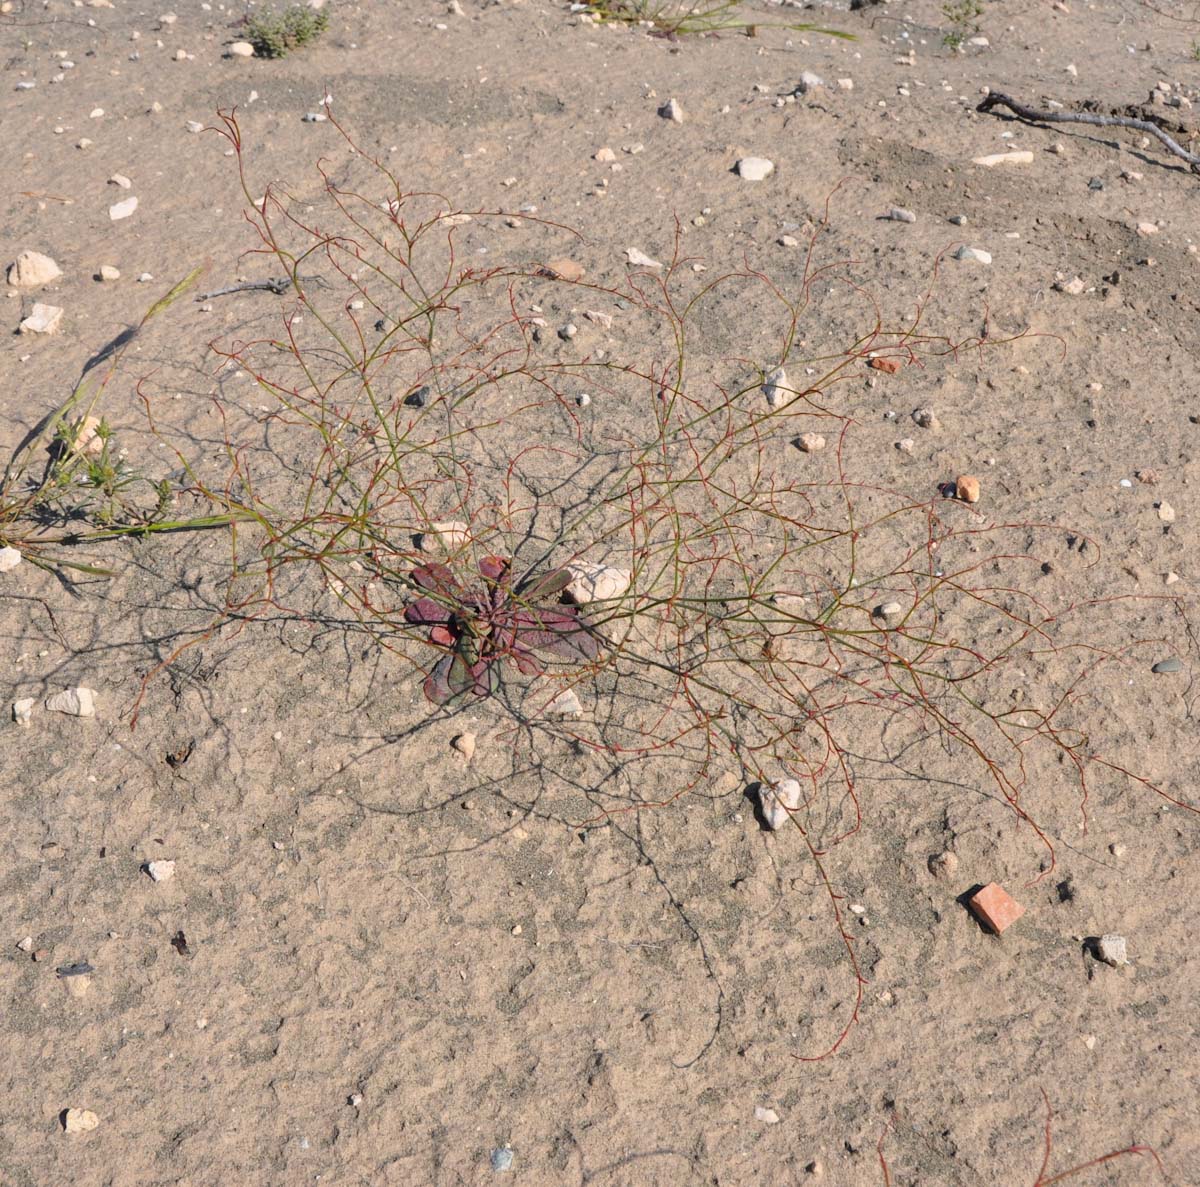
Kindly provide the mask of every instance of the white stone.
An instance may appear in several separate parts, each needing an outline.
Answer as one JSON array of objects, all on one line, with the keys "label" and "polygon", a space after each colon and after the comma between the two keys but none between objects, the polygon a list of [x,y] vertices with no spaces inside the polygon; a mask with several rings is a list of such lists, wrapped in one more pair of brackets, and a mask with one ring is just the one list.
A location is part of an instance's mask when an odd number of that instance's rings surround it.
[{"label": "white stone", "polygon": [[109,216],[111,221],[120,221],[132,215],[138,207],[138,199],[135,195],[124,200],[109,207]]},{"label": "white stone", "polygon": [[255,56],[255,51],[254,47],[251,43],[243,41],[240,41],[229,44],[228,51],[231,56],[248,58]]},{"label": "white stone", "polygon": [[1139,222],[1136,227],[1137,234],[1144,236],[1150,236],[1158,234],[1159,230],[1158,226],[1154,223],[1148,222]]},{"label": "white stone", "polygon": [[761,1106],[756,1106],[754,1112],[755,1119],[770,1125],[778,1124],[780,1119],[775,1110]]},{"label": "white stone", "polygon": [[65,1133],[70,1134],[86,1133],[97,1128],[100,1122],[98,1116],[90,1110],[75,1108],[68,1108],[64,1113],[62,1122]]},{"label": "white stone", "polygon": [[775,784],[761,784],[759,790],[760,802],[764,819],[770,830],[777,830],[790,819],[791,812],[797,810],[800,806],[803,791],[798,781],[794,779],[785,779]]},{"label": "white stone", "polygon": [[1034,158],[1032,151],[1024,150],[1016,150],[1003,153],[991,154],[979,157],[973,159],[973,164],[989,168],[998,166],[1028,164],[1032,163]]},{"label": "white stone", "polygon": [[915,409],[912,415],[913,421],[920,427],[927,430],[936,431],[940,429],[941,423],[933,409],[926,407]]},{"label": "white stone", "polygon": [[35,303],[31,314],[19,323],[19,333],[53,334],[59,331],[64,311],[61,307],[40,303]]},{"label": "white stone", "polygon": [[582,705],[577,695],[573,689],[565,689],[556,695],[546,707],[543,714],[546,718],[569,718],[582,716],[583,710]]},{"label": "white stone", "polygon": [[805,70],[801,73],[797,89],[800,93],[805,94],[817,89],[823,88],[825,84],[824,80],[819,76],[813,72]]},{"label": "white stone", "polygon": [[439,521],[431,523],[429,529],[420,535],[420,547],[423,552],[430,553],[453,550],[460,547],[467,542],[469,535],[469,526],[465,521]]},{"label": "white stone", "polygon": [[127,176],[118,173],[113,175],[108,179],[109,183],[117,186],[123,189],[128,189],[132,188],[132,182]]},{"label": "white stone", "polygon": [[757,157],[746,157],[738,160],[736,164],[737,173],[744,180],[757,182],[765,179],[773,173],[775,168],[774,163],[768,159]]},{"label": "white stone", "polygon": [[671,98],[659,108],[658,113],[661,117],[675,123],[679,124],[683,122],[684,118],[684,114],[682,108],[676,99]]},{"label": "white stone", "polygon": [[1158,504],[1158,518],[1164,523],[1174,523],[1176,516],[1176,511],[1165,499]]},{"label": "white stone", "polygon": [[93,717],[95,713],[95,691],[85,687],[74,687],[67,689],[48,698],[45,703],[47,710],[82,717]]},{"label": "white stone", "polygon": [[796,445],[802,452],[809,453],[817,452],[823,450],[826,445],[826,440],[824,436],[816,433],[808,432],[800,435],[796,440]]},{"label": "white stone", "polygon": [[1055,290],[1071,295],[1076,296],[1083,293],[1086,286],[1084,281],[1080,277],[1076,276],[1072,280],[1065,282],[1056,282],[1053,286]]},{"label": "white stone", "polygon": [[655,260],[637,248],[626,248],[627,263],[631,266],[659,269],[663,266],[660,262]]},{"label": "white stone", "polygon": [[838,78],[836,81],[838,88],[845,91],[852,91],[854,88],[854,82],[852,78],[847,77],[845,78]]},{"label": "white stone", "polygon": [[569,563],[565,568],[572,576],[564,591],[575,604],[582,605],[595,601],[605,601],[621,597],[630,588],[631,574],[629,570],[592,562],[577,560]]},{"label": "white stone", "polygon": [[35,700],[31,697],[14,700],[11,707],[13,720],[17,724],[24,727],[28,727],[30,723]]},{"label": "white stone", "polygon": [[121,274],[119,270],[115,266],[109,265],[101,265],[98,273],[102,281],[112,282],[118,280]]},{"label": "white stone", "polygon": [[905,208],[895,207],[890,207],[887,213],[887,219],[894,221],[898,221],[906,223],[915,223],[917,214]]},{"label": "white stone", "polygon": [[985,250],[963,245],[957,251],[954,258],[960,261],[966,261],[975,262],[986,265],[990,265],[992,261],[992,256]]},{"label": "white stone", "polygon": [[17,949],[23,952],[28,953],[32,951],[34,944],[32,936],[26,936],[16,944]]},{"label": "white stone", "polygon": [[790,235],[784,234],[777,241],[778,245],[787,248],[794,248],[799,246],[799,240]]},{"label": "white stone", "polygon": [[148,862],[145,868],[152,880],[156,882],[167,882],[174,878],[177,863],[173,860],[156,860]]},{"label": "white stone", "polygon": [[762,389],[769,407],[776,408],[795,393],[790,386],[787,374],[783,367],[778,367],[769,374],[762,385]]},{"label": "white stone", "polygon": [[601,163],[611,163],[616,161],[616,154],[610,147],[604,146],[599,149],[593,156],[594,160]]},{"label": "white stone", "polygon": [[877,606],[873,612],[873,616],[887,625],[891,625],[902,618],[904,611],[903,606],[898,602],[892,601]]},{"label": "white stone", "polygon": [[1125,937],[1114,934],[1107,934],[1100,937],[1096,944],[1096,955],[1102,961],[1114,967],[1118,967],[1129,963],[1127,957],[1127,947]]},{"label": "white stone", "polygon": [[21,553],[17,548],[10,546],[6,546],[0,549],[0,573],[8,572],[15,568],[21,563],[22,557]]},{"label": "white stone", "polygon": [[20,253],[8,269],[8,285],[21,288],[32,288],[44,286],[61,277],[62,271],[53,259],[37,251],[25,250]]},{"label": "white stone", "polygon": [[477,740],[475,734],[468,731],[455,736],[451,742],[451,746],[469,762],[475,753]]}]

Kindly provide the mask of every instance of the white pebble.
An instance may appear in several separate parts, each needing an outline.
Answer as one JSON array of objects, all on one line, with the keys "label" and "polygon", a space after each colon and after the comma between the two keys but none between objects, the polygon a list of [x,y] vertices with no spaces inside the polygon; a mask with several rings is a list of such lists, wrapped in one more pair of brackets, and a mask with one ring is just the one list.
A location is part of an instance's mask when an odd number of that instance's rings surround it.
[{"label": "white pebble", "polygon": [[777,830],[790,819],[791,812],[799,809],[803,791],[798,781],[794,779],[785,779],[775,784],[769,785],[760,785],[759,794],[763,817],[770,830]]},{"label": "white pebble", "polygon": [[67,689],[48,698],[45,703],[47,710],[80,717],[91,717],[95,715],[95,693],[92,689],[80,686]]},{"label": "white pebble", "polygon": [[954,258],[960,261],[966,261],[975,262],[986,265],[990,265],[992,261],[992,255],[985,250],[963,245],[957,251]]},{"label": "white pebble", "polygon": [[736,164],[737,173],[742,179],[755,182],[763,180],[772,175],[775,168],[774,163],[769,159],[757,157],[746,157],[738,160]]},{"label": "white pebble", "polygon": [[148,862],[145,868],[152,880],[156,882],[167,882],[174,878],[175,874],[176,864],[175,860],[156,860]]}]

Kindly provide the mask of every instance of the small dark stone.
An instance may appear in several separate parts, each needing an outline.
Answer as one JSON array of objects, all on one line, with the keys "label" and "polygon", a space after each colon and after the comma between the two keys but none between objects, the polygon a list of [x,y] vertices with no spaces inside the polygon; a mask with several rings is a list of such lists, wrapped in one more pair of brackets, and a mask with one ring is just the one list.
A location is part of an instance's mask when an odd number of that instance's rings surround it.
[{"label": "small dark stone", "polygon": [[1096,191],[1102,191],[1104,188],[1104,182],[1102,178],[1098,177],[1092,177],[1088,183],[1089,190]]},{"label": "small dark stone", "polygon": [[83,960],[70,965],[61,966],[56,969],[57,976],[61,978],[67,978],[91,974],[96,970],[87,960]]},{"label": "small dark stone", "polygon": [[411,407],[424,408],[429,401],[430,389],[429,385],[424,385],[406,395],[404,399],[404,404]]},{"label": "small dark stone", "polygon": [[1152,672],[1158,674],[1166,674],[1175,673],[1181,671],[1183,667],[1182,661],[1176,657],[1170,657],[1153,665]]}]

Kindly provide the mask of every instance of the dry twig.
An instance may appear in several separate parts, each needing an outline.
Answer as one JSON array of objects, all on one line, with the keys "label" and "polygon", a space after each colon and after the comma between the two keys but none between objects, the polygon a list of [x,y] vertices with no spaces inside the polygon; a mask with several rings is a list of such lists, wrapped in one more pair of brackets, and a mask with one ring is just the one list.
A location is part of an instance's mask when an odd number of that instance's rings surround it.
[{"label": "dry twig", "polygon": [[1104,127],[1122,127],[1146,132],[1158,138],[1169,152],[1187,162],[1193,171],[1200,174],[1200,156],[1190,153],[1157,125],[1149,121],[1130,117],[1093,114],[1043,111],[1025,106],[1002,93],[993,91],[985,97],[976,110],[982,113],[990,112],[997,106],[1008,107],[1018,118],[1032,122],[1067,123],[1078,123]]}]

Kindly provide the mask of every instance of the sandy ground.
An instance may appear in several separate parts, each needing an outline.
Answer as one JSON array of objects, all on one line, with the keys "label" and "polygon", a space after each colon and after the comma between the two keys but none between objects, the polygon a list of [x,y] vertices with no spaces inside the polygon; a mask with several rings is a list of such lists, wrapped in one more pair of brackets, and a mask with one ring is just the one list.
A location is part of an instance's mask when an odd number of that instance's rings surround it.
[{"label": "sandy ground", "polygon": [[[279,612],[203,640],[150,682],[130,730],[143,675],[210,624],[228,571],[228,538],[220,531],[88,548],[118,576],[70,583],[27,563],[0,577],[0,662],[13,698],[38,698],[31,726],[7,725],[0,754],[0,1184],[639,1184],[1035,1185],[1043,1155],[1044,1089],[1055,1111],[1048,1177],[1132,1142],[1153,1146],[1163,1163],[1127,1156],[1079,1174],[1080,1184],[1200,1183],[1197,821],[1191,811],[1098,767],[1084,818],[1070,771],[1044,751],[1029,760],[1027,805],[1054,844],[1056,867],[973,762],[908,717],[862,730],[850,748],[864,825],[824,859],[865,984],[857,1024],[822,1061],[853,1012],[856,981],[814,862],[793,831],[765,832],[736,763],[662,809],[597,816],[604,759],[573,745],[569,728],[521,735],[492,701],[435,712],[417,674],[352,630]],[[894,377],[861,371],[829,398],[856,426],[854,474],[923,500],[964,469],[982,475],[988,521],[1048,526],[1018,534],[1048,605],[1135,597],[1086,611],[1079,639],[1112,649],[1147,640],[1091,675],[1071,718],[1094,751],[1194,803],[1193,485],[1200,420],[1200,178],[1132,130],[1032,126],[973,112],[985,85],[1035,103],[1125,109],[1167,82],[1153,114],[1195,129],[1200,23],[1184,4],[988,2],[964,53],[942,45],[949,23],[936,3],[761,10],[854,32],[854,42],[766,27],[754,37],[669,40],[581,23],[562,4],[463,1],[463,16],[426,0],[331,4],[331,29],[317,45],[277,62],[225,57],[241,8],[181,3],[174,21],[125,0],[102,7],[19,3],[1,19],[4,262],[28,248],[51,254],[64,274],[42,292],[7,292],[0,404],[6,453],[65,397],[89,361],[198,263],[207,289],[266,276],[226,140],[187,128],[237,104],[252,188],[275,180],[302,202],[317,191],[316,159],[351,177],[350,152],[330,122],[304,122],[329,90],[338,119],[412,189],[437,191],[465,210],[527,208],[579,232],[482,220],[460,229],[462,255],[517,265],[568,253],[604,285],[622,283],[630,246],[669,261],[679,219],[680,252],[718,270],[752,266],[786,289],[802,279],[808,238],[830,204],[820,257],[845,261],[888,325],[906,323],[923,295],[929,334],[1028,338],[928,359]],[[208,344],[276,335],[290,298],[259,292],[175,305],[127,353],[104,399],[121,444],[154,477],[177,469],[166,438],[218,475],[225,463],[214,395],[252,426],[257,402],[230,378]],[[703,314],[698,356],[767,367],[779,314],[760,293]],[[647,346],[619,305],[611,329],[579,319],[569,291],[546,289],[547,352],[633,357]],[[821,354],[871,329],[871,304],[831,286],[804,315],[805,348]],[[980,929],[961,899],[995,880],[1027,908],[1002,938]],[[667,758],[630,767],[626,802],[669,798],[689,776]],[[78,683],[97,690],[95,719],[45,712],[41,698]],[[1047,652],[1028,680],[1047,696],[1067,682],[1074,653]],[[16,335],[35,298],[66,309],[58,335]],[[1129,965],[1098,963],[1087,937],[1125,935]],[[773,160],[774,176],[752,184],[730,172],[748,154]],[[540,430],[514,421],[488,441],[503,455]],[[987,169],[973,158],[1025,148],[1033,162]],[[65,1134],[66,1108],[94,1111],[97,1129]],[[85,992],[55,971],[83,960],[94,966]],[[469,765],[448,743],[468,728],[479,740]],[[604,703],[611,718],[635,712],[620,684]],[[990,266],[951,258],[962,243],[991,253]],[[958,869],[935,878],[927,859],[949,850]],[[788,101],[805,69],[828,84]],[[937,410],[937,433],[911,425],[919,406]],[[173,859],[174,878],[155,883],[144,864]],[[138,210],[113,222],[108,207],[132,194]],[[894,205],[916,213],[912,224],[880,218]],[[567,319],[580,322],[577,340],[551,336]],[[657,114],[673,96],[684,122]],[[1169,655],[1183,671],[1151,673]]]}]

